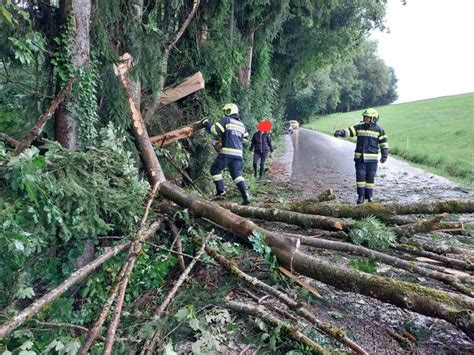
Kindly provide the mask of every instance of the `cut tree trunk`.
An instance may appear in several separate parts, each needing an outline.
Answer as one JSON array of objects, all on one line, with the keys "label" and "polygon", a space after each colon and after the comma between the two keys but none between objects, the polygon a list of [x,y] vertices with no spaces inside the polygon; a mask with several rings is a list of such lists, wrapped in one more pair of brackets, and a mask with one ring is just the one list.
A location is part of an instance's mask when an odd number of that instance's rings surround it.
[{"label": "cut tree trunk", "polygon": [[151,143],[158,145],[160,147],[164,147],[169,145],[174,142],[191,136],[198,130],[202,129],[204,127],[201,121],[197,121],[187,126],[182,127],[176,130],[171,131],[163,134],[151,137],[150,138]]},{"label": "cut tree trunk", "polygon": [[426,202],[422,202],[410,204],[398,203],[370,203],[358,205],[327,203],[313,203],[307,202],[306,204],[294,203],[285,204],[280,207],[282,209],[294,211],[303,213],[319,215],[337,217],[364,218],[362,217],[374,216],[384,220],[388,217],[399,215],[412,214],[427,214],[454,213],[474,213],[474,199],[472,200],[453,200]]},{"label": "cut tree trunk", "polygon": [[115,74],[119,76],[126,91],[128,101],[132,114],[132,130],[137,141],[138,148],[140,149],[142,158],[144,160],[147,172],[148,179],[151,185],[154,186],[162,181],[165,181],[165,178],[151,142],[140,112],[136,106],[131,95],[129,82],[126,73],[132,65],[132,58],[127,52],[121,57],[122,63],[114,66]]},{"label": "cut tree trunk", "polygon": [[[418,233],[426,233],[439,230],[443,228],[446,230],[446,224],[442,222],[442,218],[446,217],[447,213],[439,215],[434,217],[429,220],[400,226],[392,227],[392,231],[399,237],[404,237],[408,238]],[[456,230],[460,227],[456,222],[455,228]],[[463,226],[461,222],[461,228]]]},{"label": "cut tree trunk", "polygon": [[164,106],[176,101],[195,92],[205,88],[205,82],[201,72],[197,72],[178,83],[167,87],[162,91],[157,109]]},{"label": "cut tree trunk", "polygon": [[325,240],[316,238],[300,237],[299,239],[303,245],[311,246],[317,248],[347,252],[354,255],[358,255],[402,269],[427,277],[441,281],[456,288],[463,293],[474,298],[474,294],[472,290],[461,284],[461,281],[474,284],[474,278],[470,276],[462,279],[452,275],[443,273],[425,268],[415,263],[401,259],[397,257],[363,247],[347,243],[336,241]]},{"label": "cut tree trunk", "polygon": [[267,208],[244,206],[233,203],[224,202],[219,204],[223,207],[243,217],[260,219],[268,221],[281,222],[300,226],[306,229],[311,228],[316,228],[333,231],[338,231],[350,228],[352,224],[343,220],[331,217],[312,215],[289,211],[282,210],[274,208]]}]

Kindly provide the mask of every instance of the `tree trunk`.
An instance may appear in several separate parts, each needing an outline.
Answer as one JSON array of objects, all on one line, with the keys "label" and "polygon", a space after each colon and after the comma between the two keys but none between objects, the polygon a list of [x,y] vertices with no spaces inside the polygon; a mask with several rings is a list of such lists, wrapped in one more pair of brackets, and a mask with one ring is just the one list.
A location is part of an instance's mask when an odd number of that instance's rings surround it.
[{"label": "tree trunk", "polygon": [[156,155],[152,144],[150,141],[146,127],[143,121],[142,116],[131,96],[130,89],[130,85],[126,73],[132,65],[132,57],[127,53],[122,56],[122,63],[114,66],[114,71],[120,78],[125,89],[130,109],[132,113],[132,130],[136,139],[138,148],[141,152],[141,156],[145,163],[148,179],[151,185],[154,186],[158,183],[166,180]]},{"label": "tree trunk", "polygon": [[303,236],[299,238],[303,245],[311,246],[317,248],[347,252],[354,255],[360,255],[376,261],[415,273],[420,275],[438,280],[450,285],[467,295],[474,297],[474,292],[461,284],[461,281],[474,284],[474,277],[470,276],[464,277],[459,277],[452,275],[428,269],[419,264],[404,260],[400,258],[366,248],[364,247],[337,241],[324,240],[316,238],[311,238]]},{"label": "tree trunk", "polygon": [[188,126],[182,127],[178,129],[168,132],[156,136],[150,137],[150,142],[157,145],[160,147],[164,147],[169,145],[176,141],[192,136],[196,131],[203,128],[201,121],[197,121]]},{"label": "tree trunk", "polygon": [[265,208],[237,205],[239,204],[225,202],[219,204],[223,207],[230,210],[240,216],[250,218],[255,218],[270,221],[281,222],[300,226],[306,229],[311,228],[317,228],[326,230],[337,231],[343,230],[351,227],[351,223],[336,218],[304,214],[296,212],[281,210],[274,208]]},{"label": "tree trunk", "polygon": [[[392,227],[392,231],[399,237],[410,237],[418,233],[425,233],[438,230],[446,226],[441,224],[441,220],[448,214],[442,214],[432,218],[429,220],[400,226]],[[456,227],[460,227],[457,224]]]},{"label": "tree trunk", "polygon": [[205,82],[201,72],[198,72],[186,78],[180,82],[167,87],[163,91],[160,97],[158,105],[155,109],[158,109],[173,102],[177,101],[199,90],[204,89],[205,85]]},{"label": "tree trunk", "polygon": [[248,89],[250,87],[251,73],[251,68],[253,55],[254,39],[254,31],[250,30],[246,37],[247,43],[246,42],[245,62],[245,66],[238,71],[238,76],[241,84],[244,89]]},{"label": "tree trunk", "polygon": [[474,213],[474,199],[472,200],[454,200],[423,202],[410,204],[398,203],[372,203],[357,205],[326,203],[308,203],[303,205],[298,203],[282,205],[280,208],[304,213],[336,217],[364,218],[362,217],[373,216],[383,219],[396,215],[413,214],[438,214],[446,212],[451,213]]},{"label": "tree trunk", "polygon": [[[74,69],[82,67],[89,59],[90,55],[90,37],[89,33],[90,29],[91,0],[60,0],[60,18],[61,24],[65,24],[70,13],[73,19],[72,25],[74,36],[72,43],[71,50]],[[71,116],[67,101],[63,101],[56,112],[54,128],[55,134],[55,139],[64,147],[70,149],[77,149],[79,146],[78,127],[75,118]]]}]

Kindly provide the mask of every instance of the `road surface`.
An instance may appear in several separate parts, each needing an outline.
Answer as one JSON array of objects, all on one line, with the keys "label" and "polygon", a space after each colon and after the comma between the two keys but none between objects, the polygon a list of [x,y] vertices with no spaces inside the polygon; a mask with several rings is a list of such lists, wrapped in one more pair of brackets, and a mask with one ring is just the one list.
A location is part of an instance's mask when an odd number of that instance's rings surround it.
[{"label": "road surface", "polygon": [[[301,128],[293,132],[292,139],[292,147],[288,148],[293,151],[293,156],[290,179],[295,185],[300,186],[303,198],[314,197],[317,193],[331,187],[340,201],[351,202],[356,201],[355,174],[353,155],[355,144],[343,139],[306,129]],[[429,173],[400,160],[390,157],[384,165],[379,163],[379,167],[375,182],[374,199],[380,201],[388,201],[413,202],[438,198],[442,199],[459,198],[471,198],[467,188],[443,177]]]}]

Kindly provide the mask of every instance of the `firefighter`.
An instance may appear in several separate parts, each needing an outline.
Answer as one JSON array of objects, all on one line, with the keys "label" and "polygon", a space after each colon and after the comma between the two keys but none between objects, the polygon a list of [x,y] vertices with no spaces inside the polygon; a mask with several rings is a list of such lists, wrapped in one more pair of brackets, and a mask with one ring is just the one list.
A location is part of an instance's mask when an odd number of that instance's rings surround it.
[{"label": "firefighter", "polygon": [[257,178],[257,173],[258,163],[260,162],[259,178],[262,179],[264,175],[265,162],[269,154],[273,152],[272,140],[270,135],[270,131],[272,127],[271,121],[265,120],[258,123],[257,130],[252,137],[251,144],[249,150],[254,153],[253,158],[253,163],[254,177]]},{"label": "firefighter", "polygon": [[335,137],[352,137],[357,136],[357,140],[354,159],[355,163],[357,191],[358,197],[357,204],[362,204],[365,200],[372,202],[374,183],[377,168],[379,147],[381,151],[380,163],[384,163],[387,161],[389,148],[387,138],[383,128],[378,125],[379,115],[375,109],[369,108],[362,113],[363,118],[363,122],[349,128],[336,130],[334,134]]},{"label": "firefighter", "polygon": [[243,198],[243,205],[249,205],[250,199],[245,180],[242,176],[243,160],[243,143],[248,141],[248,133],[244,125],[241,121],[239,114],[238,106],[232,103],[223,105],[222,109],[225,116],[212,125],[206,120],[202,120],[203,124],[216,139],[219,144],[215,147],[218,151],[218,155],[211,166],[210,171],[216,187],[216,196],[223,196],[225,193],[225,187],[222,173],[225,168],[229,169],[232,178]]}]

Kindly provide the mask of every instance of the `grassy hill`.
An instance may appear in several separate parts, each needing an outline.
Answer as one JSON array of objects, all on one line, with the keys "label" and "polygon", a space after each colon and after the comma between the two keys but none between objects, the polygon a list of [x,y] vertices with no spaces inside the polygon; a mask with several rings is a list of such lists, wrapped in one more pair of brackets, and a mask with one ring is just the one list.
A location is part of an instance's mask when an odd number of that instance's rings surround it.
[{"label": "grassy hill", "polygon": [[[474,93],[466,94],[385,106],[376,108],[380,114],[379,124],[384,128],[388,136],[391,153],[430,168],[435,168],[436,172],[459,179],[471,185],[474,185]],[[349,127],[361,121],[361,110],[346,113],[336,114],[313,119],[304,127],[332,134],[335,129]]]}]

